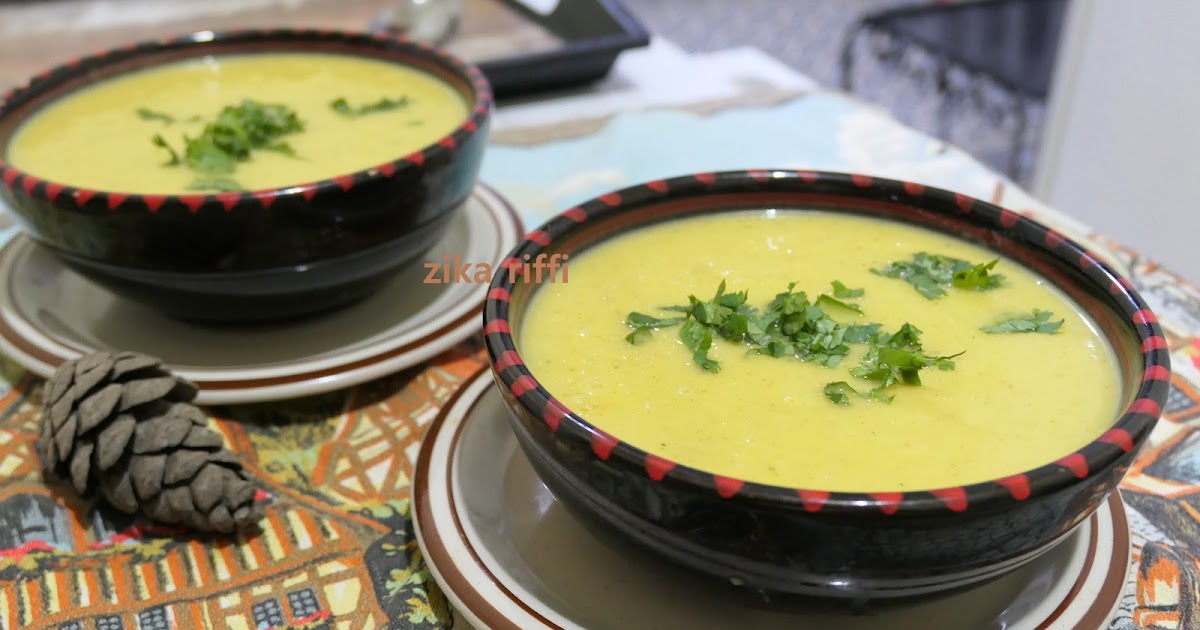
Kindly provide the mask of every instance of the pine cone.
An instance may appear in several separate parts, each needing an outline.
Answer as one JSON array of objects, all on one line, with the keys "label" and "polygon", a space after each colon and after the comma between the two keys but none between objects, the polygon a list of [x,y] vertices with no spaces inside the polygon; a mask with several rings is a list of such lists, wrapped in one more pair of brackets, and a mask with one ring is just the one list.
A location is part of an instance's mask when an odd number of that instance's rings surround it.
[{"label": "pine cone", "polygon": [[71,484],[83,497],[98,492],[117,509],[132,514],[139,512],[160,523],[185,525],[197,530],[227,533],[254,524],[263,517],[261,504],[256,501],[256,488],[247,477],[237,456],[224,448],[221,436],[206,427],[207,416],[191,402],[199,391],[194,384],[170,374],[157,359],[130,352],[99,352],[62,364],[45,386],[39,451],[50,469]]}]

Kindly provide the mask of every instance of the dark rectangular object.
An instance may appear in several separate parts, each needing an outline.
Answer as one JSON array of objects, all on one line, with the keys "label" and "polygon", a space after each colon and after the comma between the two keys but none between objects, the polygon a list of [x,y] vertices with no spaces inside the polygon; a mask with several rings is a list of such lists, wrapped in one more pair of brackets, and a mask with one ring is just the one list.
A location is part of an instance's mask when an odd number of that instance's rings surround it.
[{"label": "dark rectangular object", "polygon": [[492,85],[497,98],[513,97],[540,91],[574,86],[598,80],[607,76],[621,51],[648,45],[651,37],[644,27],[616,0],[562,0],[550,15],[542,15],[513,0],[498,0],[504,5],[563,40],[564,44],[557,49],[477,62]]}]

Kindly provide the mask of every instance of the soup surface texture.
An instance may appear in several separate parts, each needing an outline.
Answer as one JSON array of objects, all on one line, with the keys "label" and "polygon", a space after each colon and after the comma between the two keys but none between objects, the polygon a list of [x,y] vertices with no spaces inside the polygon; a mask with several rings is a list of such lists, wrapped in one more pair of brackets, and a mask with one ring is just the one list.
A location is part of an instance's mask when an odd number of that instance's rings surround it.
[{"label": "soup surface texture", "polygon": [[[1001,478],[1051,462],[1099,437],[1115,420],[1120,402],[1120,379],[1113,351],[1086,315],[1047,281],[1005,257],[990,272],[1006,276],[998,289],[978,290],[947,287],[945,296],[929,300],[909,282],[871,272],[924,251],[982,264],[998,258],[995,253],[942,234],[894,222],[832,213],[795,211],[726,213],[678,220],[626,233],[569,258],[567,280],[540,285],[516,334],[526,366],[554,397],[598,428],[649,452],[707,472],[763,483],[828,491],[875,492],[932,489]],[[748,344],[716,339],[708,356],[721,364],[718,372],[703,370],[680,340],[679,327],[658,329],[636,345],[627,341],[626,317],[633,311],[664,318],[672,314],[658,307],[688,304],[688,294],[710,301],[723,279],[729,293],[748,291],[747,303],[763,307],[793,282],[814,301],[838,280],[848,289],[864,289],[861,296],[843,300],[860,306],[864,314],[832,307],[823,310],[842,323],[879,323],[890,333],[909,322],[920,330],[924,351],[931,356],[957,355],[953,370],[921,369],[919,385],[897,384],[887,388],[891,403],[851,396],[847,406],[824,394],[825,384],[843,380],[862,393],[873,384],[851,374],[868,346],[856,344],[838,367],[754,353]],[[1002,315],[1035,310],[1052,311],[1054,321],[1065,320],[1055,334],[982,332]]]},{"label": "soup surface texture", "polygon": [[[468,105],[452,86],[428,73],[397,64],[358,56],[317,53],[269,53],[197,58],[121,75],[61,98],[23,124],[11,142],[7,158],[15,166],[49,180],[75,186],[134,193],[183,194],[196,185],[198,173],[184,166],[165,166],[171,155],[152,141],[157,134],[182,157],[186,138],[196,139],[226,106],[236,106],[247,99],[261,103],[284,105],[295,112],[304,129],[277,138],[291,147],[294,155],[268,150],[254,151],[227,176],[241,189],[251,190],[296,185],[344,174],[399,158],[435,142],[467,119]],[[388,100],[404,104],[353,116],[339,111],[332,104],[340,98],[355,114],[360,107]]]}]

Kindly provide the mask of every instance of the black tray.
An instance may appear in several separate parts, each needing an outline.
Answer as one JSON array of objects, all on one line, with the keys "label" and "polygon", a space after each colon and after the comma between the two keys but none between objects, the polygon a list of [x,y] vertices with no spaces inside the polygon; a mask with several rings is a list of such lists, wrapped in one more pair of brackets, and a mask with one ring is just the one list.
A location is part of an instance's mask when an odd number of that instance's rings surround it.
[{"label": "black tray", "polygon": [[621,51],[648,45],[651,37],[643,26],[616,0],[562,0],[551,15],[543,16],[512,0],[498,0],[532,22],[541,26],[563,40],[564,44],[558,49],[478,62],[499,98],[588,83],[606,77]]},{"label": "black tray", "polygon": [[[514,0],[462,0],[462,11],[456,28],[440,45],[481,67],[499,98],[582,84],[606,77],[621,51],[648,45],[651,36],[617,0],[560,0],[552,13],[543,15]],[[221,31],[236,28],[274,28],[281,27],[384,31],[402,0],[345,0],[247,6],[241,10],[194,15],[164,10],[161,19],[150,25],[128,21],[102,25],[76,32],[71,27],[71,14],[104,4],[103,0],[62,4],[41,0],[0,0],[0,7],[60,6],[61,17],[47,17],[52,23],[62,22],[60,31],[30,35],[12,34],[0,39],[0,94],[6,86],[24,82],[29,76],[68,59],[136,41],[203,30]],[[187,7],[187,0],[162,0],[162,8]]]}]

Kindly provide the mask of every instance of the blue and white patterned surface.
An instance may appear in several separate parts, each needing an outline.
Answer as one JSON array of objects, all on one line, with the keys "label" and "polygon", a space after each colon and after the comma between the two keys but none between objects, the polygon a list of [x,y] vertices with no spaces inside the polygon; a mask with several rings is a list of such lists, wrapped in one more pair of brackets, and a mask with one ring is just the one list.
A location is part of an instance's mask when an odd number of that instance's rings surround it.
[{"label": "blue and white patterned surface", "polygon": [[734,109],[708,115],[666,109],[625,114],[614,118],[601,132],[585,137],[535,146],[492,146],[485,159],[482,177],[511,199],[529,227],[535,226],[573,205],[604,192],[645,181],[697,172],[759,168],[796,168],[870,173],[877,176],[909,179],[990,200],[1000,177],[961,151],[901,125],[883,113],[835,92],[815,92],[776,107]]}]

